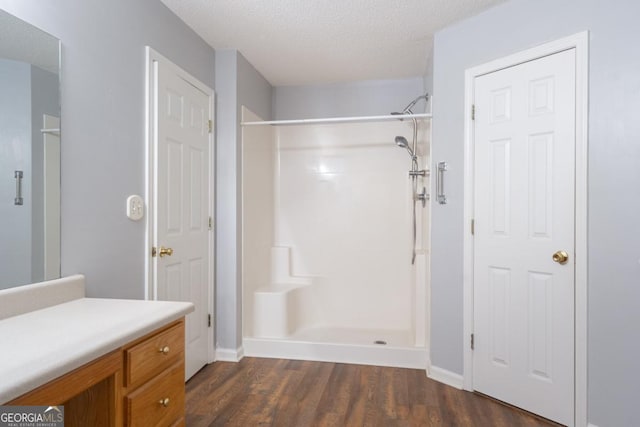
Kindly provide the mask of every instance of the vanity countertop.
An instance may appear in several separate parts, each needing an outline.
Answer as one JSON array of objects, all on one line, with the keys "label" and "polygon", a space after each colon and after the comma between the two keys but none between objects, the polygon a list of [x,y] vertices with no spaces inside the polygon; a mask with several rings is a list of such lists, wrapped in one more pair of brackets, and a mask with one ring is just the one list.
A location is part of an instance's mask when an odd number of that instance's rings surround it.
[{"label": "vanity countertop", "polygon": [[73,300],[0,320],[0,404],[11,400],[87,363],[188,314],[194,310],[194,304],[183,302],[150,301],[89,298],[79,298]]}]

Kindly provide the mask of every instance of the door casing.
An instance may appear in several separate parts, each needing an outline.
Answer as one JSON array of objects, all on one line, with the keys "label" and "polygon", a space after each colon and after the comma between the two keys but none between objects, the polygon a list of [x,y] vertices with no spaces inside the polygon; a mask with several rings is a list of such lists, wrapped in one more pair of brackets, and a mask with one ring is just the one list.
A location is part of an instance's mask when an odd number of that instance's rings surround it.
[{"label": "door casing", "polygon": [[473,298],[473,237],[471,233],[471,223],[474,211],[474,142],[473,123],[471,114],[474,100],[474,79],[479,76],[500,70],[569,49],[575,48],[576,56],[576,124],[575,135],[576,139],[575,158],[575,290],[574,299],[575,307],[574,414],[574,426],[587,426],[587,251],[587,209],[588,123],[588,32],[585,31],[495,60],[466,70],[465,74],[464,167],[464,201],[463,308],[463,355],[464,359],[463,388],[473,392],[473,352],[470,345],[471,335],[474,329],[473,320],[474,303]]},{"label": "door casing", "polygon": [[[155,185],[154,179],[155,169],[154,163],[156,143],[156,128],[155,123],[157,119],[156,102],[154,95],[154,89],[156,81],[154,62],[161,62],[171,68],[188,82],[209,96],[209,107],[210,115],[209,119],[213,124],[211,128],[215,128],[215,94],[213,90],[160,54],[150,47],[146,45],[145,50],[146,61],[145,80],[145,129],[146,151],[145,155],[146,201],[145,270],[145,299],[152,300],[157,298],[154,279],[153,262],[151,251],[153,245],[154,215],[154,209],[155,201],[154,197]],[[206,305],[213,322],[208,339],[208,364],[215,360],[215,302],[214,298],[215,258],[215,232],[215,227],[209,234],[209,254],[211,258],[209,264],[207,298]],[[215,132],[211,131],[209,135],[209,216],[215,219],[215,147],[214,138]]]}]

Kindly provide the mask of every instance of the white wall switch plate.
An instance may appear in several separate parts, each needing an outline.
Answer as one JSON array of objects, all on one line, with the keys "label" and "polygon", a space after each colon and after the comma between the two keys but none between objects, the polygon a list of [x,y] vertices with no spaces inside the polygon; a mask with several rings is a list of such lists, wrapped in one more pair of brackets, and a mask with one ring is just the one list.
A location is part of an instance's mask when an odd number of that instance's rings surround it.
[{"label": "white wall switch plate", "polygon": [[126,207],[126,213],[128,218],[135,221],[142,219],[144,215],[144,202],[141,196],[137,195],[132,195],[127,198]]}]

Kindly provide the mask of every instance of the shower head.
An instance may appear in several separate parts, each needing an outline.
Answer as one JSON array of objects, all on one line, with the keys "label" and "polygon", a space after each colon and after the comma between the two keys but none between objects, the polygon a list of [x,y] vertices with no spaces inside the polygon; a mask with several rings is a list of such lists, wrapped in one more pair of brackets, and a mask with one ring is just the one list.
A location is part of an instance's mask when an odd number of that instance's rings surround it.
[{"label": "shower head", "polygon": [[415,157],[414,154],[413,150],[409,147],[409,144],[406,138],[402,136],[397,136],[396,135],[395,140],[396,145],[407,150],[412,158]]},{"label": "shower head", "polygon": [[395,138],[395,142],[399,147],[406,148],[408,147],[408,142],[405,137],[401,136],[396,136]]}]

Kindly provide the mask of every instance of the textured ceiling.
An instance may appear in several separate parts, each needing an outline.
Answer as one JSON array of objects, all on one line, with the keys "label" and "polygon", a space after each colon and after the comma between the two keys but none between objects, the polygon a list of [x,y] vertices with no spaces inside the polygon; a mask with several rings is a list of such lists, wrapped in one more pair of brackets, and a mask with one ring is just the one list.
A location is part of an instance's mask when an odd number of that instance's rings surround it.
[{"label": "textured ceiling", "polygon": [[423,76],[427,73],[431,58],[434,32],[452,23],[473,15],[505,0],[161,0],[166,5],[215,49],[238,49],[262,74],[273,86],[329,83],[376,79],[390,79]]},{"label": "textured ceiling", "polygon": [[57,39],[33,26],[1,10],[0,11],[0,58],[8,59],[25,62],[35,65],[45,70],[58,74],[59,66],[59,43]]}]

